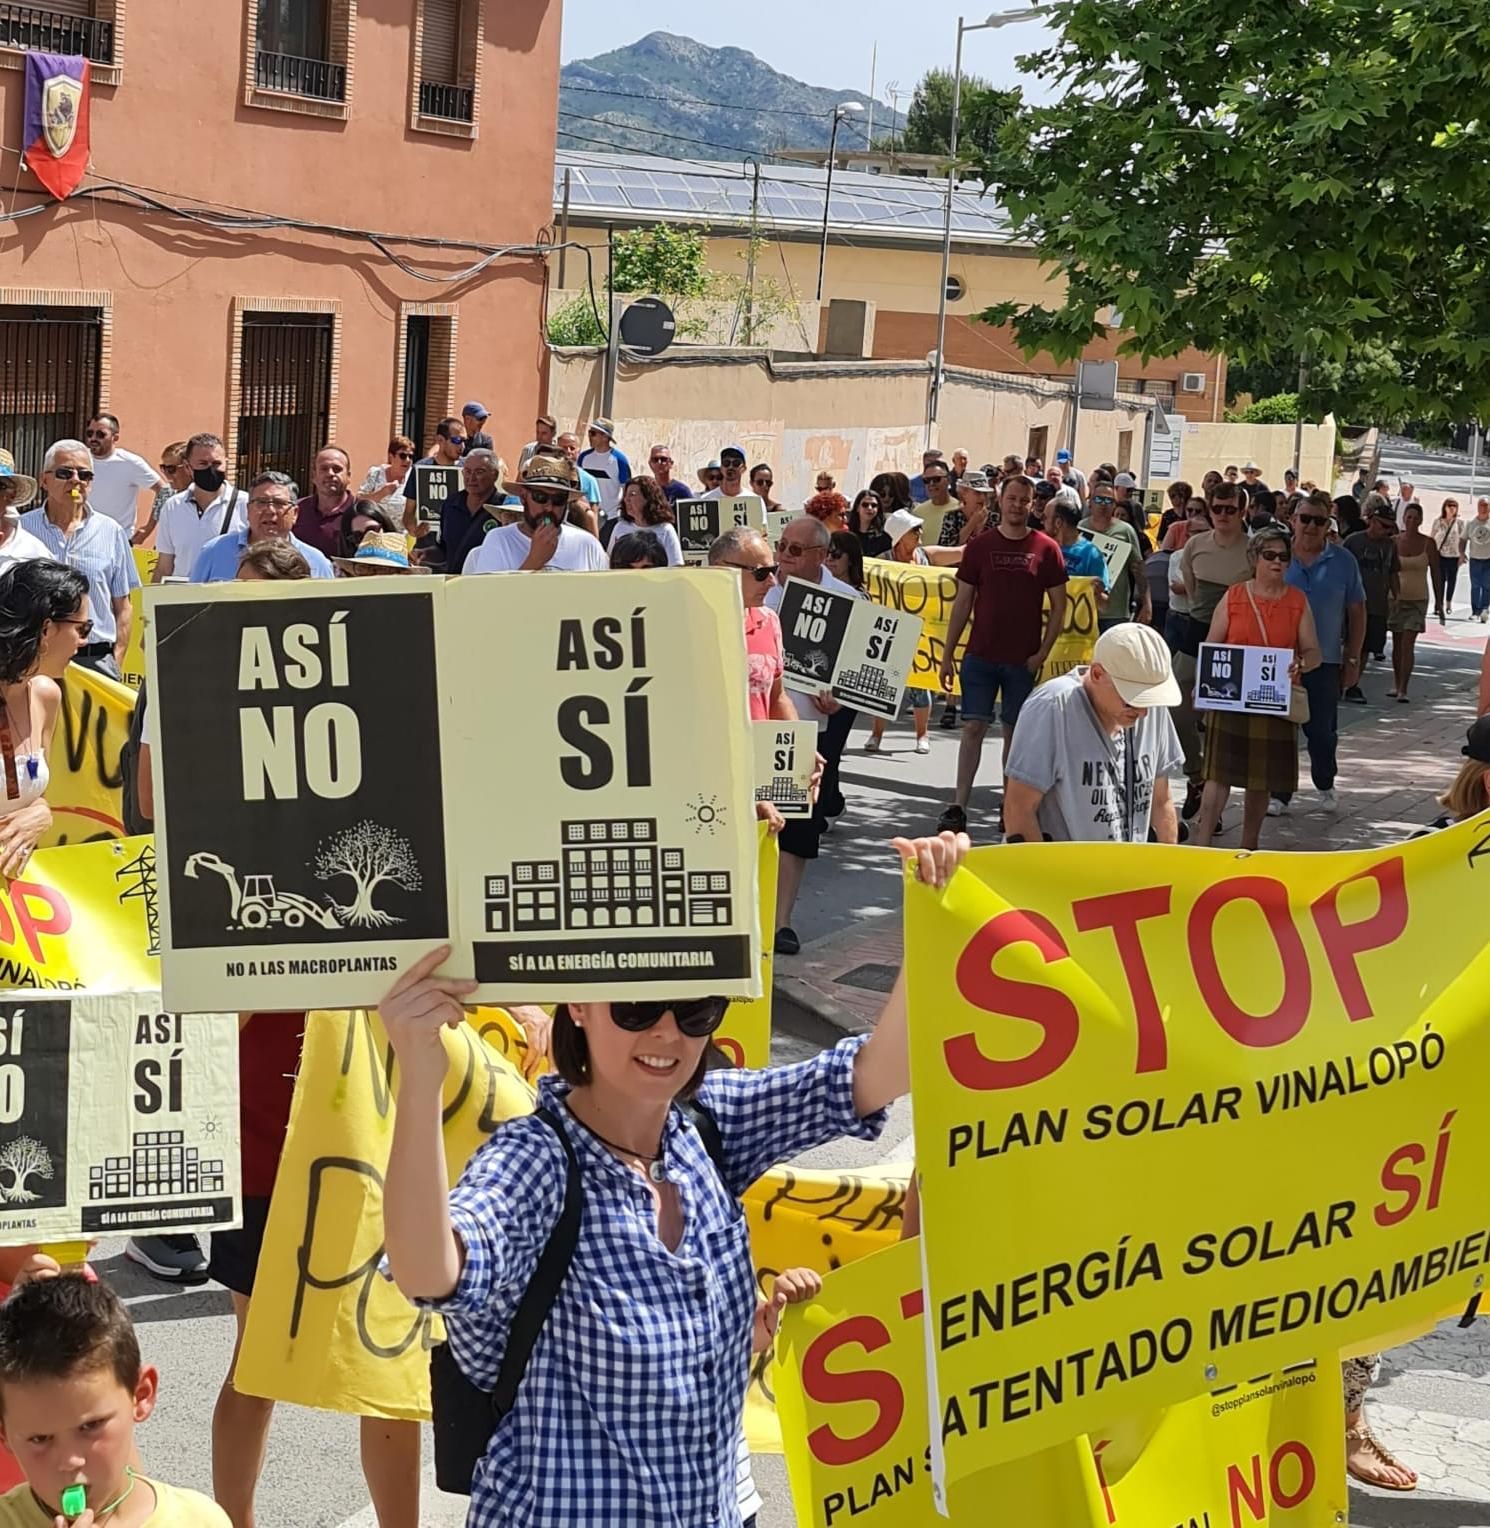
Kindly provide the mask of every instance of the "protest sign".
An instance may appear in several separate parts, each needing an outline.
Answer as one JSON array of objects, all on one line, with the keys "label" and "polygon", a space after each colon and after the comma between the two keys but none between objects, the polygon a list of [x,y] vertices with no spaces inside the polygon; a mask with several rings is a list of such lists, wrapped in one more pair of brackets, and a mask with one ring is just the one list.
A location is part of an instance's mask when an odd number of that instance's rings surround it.
[{"label": "protest sign", "polygon": [[774,551],[784,535],[786,525],[800,516],[797,512],[787,509],[765,510],[765,536]]},{"label": "protest sign", "polygon": [[[153,548],[133,547],[132,554],[141,585],[130,592],[129,596],[133,614],[129,638],[120,666],[122,680],[127,687],[138,692],[145,679],[144,635],[146,622],[144,610],[144,589],[153,583],[155,567],[160,554]],[[190,569],[182,569],[183,576],[190,573]]]},{"label": "protest sign", "polygon": [[783,634],[784,686],[810,694],[827,688],[843,705],[890,719],[897,714],[921,636],[921,619],[792,577],[785,586],[778,611]]},{"label": "protest sign", "polygon": [[[772,1032],[773,966],[773,938],[763,936],[760,942],[760,994],[752,999],[738,999],[729,1005],[722,1026],[712,1038],[735,1066],[758,1068],[769,1064]],[[779,849],[776,837],[768,832],[766,823],[758,823],[758,869],[757,873],[759,921],[763,934],[774,929],[779,863]]]},{"label": "protest sign", "polygon": [[464,487],[462,472],[459,465],[449,466],[417,463],[414,469],[414,495],[418,520],[438,527],[443,507],[451,494]]},{"label": "protest sign", "polygon": [[997,1502],[999,1518],[1026,1528],[1154,1528],[1158,1525],[1267,1523],[1295,1528],[1323,1528],[1343,1520],[1347,1502],[1337,1368],[1308,1365],[1126,1422],[974,1475],[938,1501],[931,1478],[920,1247],[913,1241],[895,1244],[828,1275],[820,1298],[784,1312],[776,1347],[775,1390],[799,1528],[925,1528],[943,1514],[954,1527],[988,1521],[988,1503]]},{"label": "protest sign", "polygon": [[818,730],[813,723],[769,721],[754,722],[752,731],[755,759],[755,800],[771,803],[786,818],[810,816],[812,811],[811,782],[816,763]]},{"label": "protest sign", "polygon": [[[161,742],[154,768],[165,986],[175,1007],[295,1008],[377,1002],[398,970],[442,942],[455,947],[449,973],[476,977],[483,996],[540,1001],[628,996],[754,996],[759,988],[755,829],[743,634],[737,575],[676,571],[596,579],[568,573],[504,582],[500,601],[476,580],[221,585],[161,590],[147,654]],[[523,736],[521,782],[494,792],[490,771],[511,750],[514,727]],[[526,657],[493,669],[484,655],[496,648]]]},{"label": "protest sign", "polygon": [[49,785],[46,796],[53,813],[53,825],[40,841],[43,848],[123,836],[121,756],[129,731],[136,696],[131,689],[81,665],[71,664],[58,682],[62,692],[61,712],[48,754]]},{"label": "protest sign", "polygon": [[1082,529],[1079,534],[1094,544],[1101,554],[1107,569],[1109,584],[1121,576],[1132,552],[1130,543],[1119,537],[1092,529]]},{"label": "protest sign", "polygon": [[0,1245],[14,1245],[116,1234],[140,1234],[224,1228],[240,1224],[236,1016],[161,1013],[158,993],[8,995],[0,1005]]},{"label": "protest sign", "polygon": [[[865,563],[865,591],[869,601],[919,616],[923,628],[909,675],[909,684],[935,692],[940,689],[939,670],[946,643],[947,628],[958,585],[955,569],[897,563],[891,560],[867,559]],[[1090,662],[1097,633],[1099,580],[1086,577],[1068,578],[1062,630],[1039,676],[1040,683]],[[966,649],[967,629],[960,638],[954,680]],[[954,682],[953,695],[960,693],[960,682]]]},{"label": "protest sign", "polygon": [[[1377,1337],[1472,1298],[1490,1261],[1490,1115],[1475,1102],[1490,1065],[1490,959],[1479,924],[1461,915],[1477,898],[1476,864],[1490,845],[1490,816],[1391,849],[1347,854],[1229,856],[1158,847],[1141,856],[1103,845],[1030,845],[975,852],[944,893],[907,885],[906,924],[916,1131],[936,1384],[948,1483],[1127,1415]],[[995,1201],[1018,1239],[969,1219],[967,1205]],[[1434,962],[1403,958],[1432,942]]]},{"label": "protest sign", "polygon": [[764,502],[758,495],[747,494],[728,497],[678,500],[673,506],[677,530],[685,564],[696,566],[706,564],[709,547],[725,531],[737,526],[747,526],[765,534],[767,526]]},{"label": "protest sign", "polygon": [[1290,705],[1290,671],[1295,658],[1292,651],[1240,645],[1201,643],[1199,647],[1194,702],[1196,710],[1212,710],[1287,717]]}]

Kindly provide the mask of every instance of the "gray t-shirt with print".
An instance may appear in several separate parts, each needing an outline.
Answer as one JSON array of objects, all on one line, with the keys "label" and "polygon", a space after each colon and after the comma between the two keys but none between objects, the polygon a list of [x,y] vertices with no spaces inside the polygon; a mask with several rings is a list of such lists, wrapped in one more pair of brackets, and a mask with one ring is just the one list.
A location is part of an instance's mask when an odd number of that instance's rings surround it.
[{"label": "gray t-shirt with print", "polygon": [[1043,833],[1058,842],[1147,842],[1155,778],[1180,772],[1184,757],[1167,707],[1146,709],[1136,724],[1112,737],[1101,723],[1083,687],[1084,669],[1051,680],[1035,690],[1020,711],[1004,776],[1043,792],[1037,816]]}]

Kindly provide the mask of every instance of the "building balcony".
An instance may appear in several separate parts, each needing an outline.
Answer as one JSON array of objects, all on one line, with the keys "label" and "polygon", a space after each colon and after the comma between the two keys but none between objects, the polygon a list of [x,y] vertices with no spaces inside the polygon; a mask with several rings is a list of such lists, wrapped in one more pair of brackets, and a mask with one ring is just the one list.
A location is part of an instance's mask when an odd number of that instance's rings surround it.
[{"label": "building balcony", "polygon": [[346,65],[322,59],[312,59],[262,51],[256,53],[255,86],[260,89],[276,91],[322,101],[341,102],[345,100]]},{"label": "building balcony", "polygon": [[472,123],[474,114],[474,91],[472,87],[421,81],[419,89],[419,112],[420,116],[462,123]]},{"label": "building balcony", "polygon": [[114,25],[112,21],[68,15],[42,7],[15,4],[0,0],[0,48],[78,56],[102,65],[112,65],[114,61]]}]

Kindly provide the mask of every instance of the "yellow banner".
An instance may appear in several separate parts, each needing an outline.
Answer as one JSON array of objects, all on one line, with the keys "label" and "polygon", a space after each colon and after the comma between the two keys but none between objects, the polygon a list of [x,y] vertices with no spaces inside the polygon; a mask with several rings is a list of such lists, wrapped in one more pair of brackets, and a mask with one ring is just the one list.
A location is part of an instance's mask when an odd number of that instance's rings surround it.
[{"label": "yellow banner", "polygon": [[[878,559],[865,560],[865,593],[871,601],[921,617],[922,633],[907,683],[938,693],[940,664],[946,647],[947,627],[957,590],[956,568],[921,566]],[[1097,633],[1097,592],[1101,580],[1084,577],[1068,579],[1066,611],[1062,630],[1040,675],[1040,683],[1089,662]],[[956,652],[959,665],[966,648],[966,631]],[[960,693],[960,679],[954,686],[954,693]]]},{"label": "yellow banner", "polygon": [[767,832],[765,823],[758,824],[758,872],[757,879],[762,937],[760,958],[762,991],[760,997],[750,1000],[738,999],[729,1004],[723,1025],[713,1038],[735,1065],[756,1068],[767,1066],[770,1060],[774,930],[779,862],[779,849],[776,838]]},{"label": "yellow banner", "polygon": [[22,878],[0,884],[0,989],[87,989],[104,992],[152,991],[160,985],[154,839],[148,836],[40,850],[33,856]]},{"label": "yellow banner", "polygon": [[145,680],[145,660],[144,637],[146,618],[144,606],[144,589],[151,585],[159,553],[154,547],[134,547],[131,552],[142,585],[130,592],[133,617],[129,640],[120,668],[125,685],[138,693]]},{"label": "yellow banner", "polygon": [[121,798],[122,782],[121,753],[128,736],[135,698],[132,690],[93,671],[73,663],[61,681],[62,708],[48,756],[50,782],[46,795],[54,817],[53,827],[43,840],[43,847],[122,837],[124,833]]},{"label": "yellow banner", "polygon": [[777,1344],[776,1391],[798,1528],[927,1528],[942,1510],[953,1526],[988,1522],[990,1501],[998,1504],[998,1518],[1025,1528],[1158,1528],[1162,1525],[1285,1525],[1289,1528],[1320,1528],[1343,1521],[1347,1504],[1339,1371],[1335,1365],[1306,1365],[1170,1408],[1154,1416],[1073,1440],[958,1483],[939,1501],[931,1474],[920,1253],[915,1241],[896,1244],[827,1277],[821,1298],[785,1312]]},{"label": "yellow banner", "polygon": [[[1137,1414],[1298,1360],[1373,1339],[1472,1298],[1490,1261],[1490,1114],[1480,1101],[1490,1068],[1490,964],[1481,921],[1464,913],[1482,900],[1488,816],[1390,850],[1345,854],[1232,854],[1178,848],[1064,845],[1011,846],[976,852],[943,893],[908,885],[906,920],[918,1172],[922,1174],[931,1339],[948,1482],[1086,1432],[1110,1417]],[[998,1217],[969,1215],[969,1206],[991,1204]]]}]

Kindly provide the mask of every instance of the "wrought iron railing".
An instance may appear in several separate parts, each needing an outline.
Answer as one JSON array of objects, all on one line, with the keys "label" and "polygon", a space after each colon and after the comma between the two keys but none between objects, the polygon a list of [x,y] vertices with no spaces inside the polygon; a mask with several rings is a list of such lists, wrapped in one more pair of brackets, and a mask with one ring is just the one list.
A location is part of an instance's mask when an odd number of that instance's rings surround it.
[{"label": "wrought iron railing", "polygon": [[112,21],[63,14],[43,7],[14,4],[0,2],[0,47],[84,57],[95,63],[112,64],[114,56],[114,26]]},{"label": "wrought iron railing", "polygon": [[419,110],[421,115],[446,120],[469,123],[473,121],[474,101],[473,87],[420,81]]},{"label": "wrought iron railing", "polygon": [[321,59],[304,58],[260,50],[256,56],[255,81],[257,88],[279,91],[327,101],[341,101],[345,99],[346,68],[343,64]]}]

